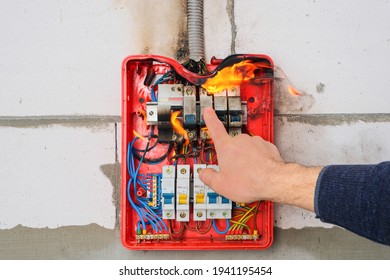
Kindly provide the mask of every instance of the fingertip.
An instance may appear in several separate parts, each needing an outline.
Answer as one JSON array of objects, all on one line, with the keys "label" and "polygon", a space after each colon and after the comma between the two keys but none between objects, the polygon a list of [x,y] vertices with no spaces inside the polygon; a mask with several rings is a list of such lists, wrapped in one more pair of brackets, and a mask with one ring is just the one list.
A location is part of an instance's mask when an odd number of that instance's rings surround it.
[{"label": "fingertip", "polygon": [[206,185],[210,187],[212,187],[214,179],[218,172],[211,168],[204,168],[204,170],[203,168],[199,174],[199,177],[202,182]]},{"label": "fingertip", "polygon": [[213,108],[209,107],[205,108],[204,109],[203,114],[203,118],[206,124],[207,127],[207,124],[213,122],[217,117]]},{"label": "fingertip", "polygon": [[216,147],[221,143],[225,141],[229,136],[223,123],[220,121],[213,108],[205,108],[203,114],[203,118],[207,127],[211,137],[214,141]]},{"label": "fingertip", "polygon": [[211,107],[208,107],[204,108],[204,113],[210,114],[210,113],[214,112],[214,109]]}]

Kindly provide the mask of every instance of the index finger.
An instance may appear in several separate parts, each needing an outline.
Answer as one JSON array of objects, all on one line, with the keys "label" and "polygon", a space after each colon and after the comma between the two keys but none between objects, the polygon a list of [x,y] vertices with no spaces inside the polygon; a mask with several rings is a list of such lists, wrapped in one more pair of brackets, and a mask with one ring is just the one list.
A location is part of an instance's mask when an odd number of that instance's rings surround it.
[{"label": "index finger", "polygon": [[215,146],[218,151],[219,146],[223,144],[225,142],[230,139],[230,137],[225,128],[223,124],[218,118],[215,112],[212,108],[205,108],[203,114],[203,118],[205,122]]}]

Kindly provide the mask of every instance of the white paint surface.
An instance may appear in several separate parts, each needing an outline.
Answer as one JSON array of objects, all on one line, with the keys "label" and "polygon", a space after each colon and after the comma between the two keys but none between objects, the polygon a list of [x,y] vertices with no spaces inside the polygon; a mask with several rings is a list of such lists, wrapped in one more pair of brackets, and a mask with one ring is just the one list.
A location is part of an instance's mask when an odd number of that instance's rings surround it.
[{"label": "white paint surface", "polygon": [[274,226],[283,229],[290,229],[288,228],[301,229],[307,227],[319,227],[330,228],[334,227],[334,225],[326,223],[321,222],[321,220],[317,218],[314,213],[303,209],[288,205],[280,204],[274,204]]},{"label": "white paint surface", "polygon": [[100,165],[115,162],[114,137],[114,124],[106,128],[92,129],[78,127],[74,128],[55,125],[47,128],[12,128],[4,127],[0,128],[1,142],[0,157],[1,161],[0,170],[0,229],[11,228],[19,224],[30,227],[47,227],[52,228],[69,225],[84,225],[92,223],[96,223],[107,228],[114,228],[115,222],[115,208],[112,201],[113,186],[100,170]]},{"label": "white paint surface", "polygon": [[[268,0],[262,1],[251,0],[247,1],[235,1],[237,32],[236,53],[265,53],[270,55],[278,66],[282,68],[295,87],[315,96],[316,103],[308,113],[390,113],[390,83],[388,67],[390,63],[390,2],[386,0],[380,0],[373,2],[361,0],[353,1],[300,0],[296,1],[282,0],[276,1]],[[316,87],[321,83],[325,85],[324,93],[320,94],[316,92]]]},{"label": "white paint surface", "polygon": [[[121,61],[128,55],[148,52],[174,57],[179,33],[184,18],[182,1],[127,0],[79,1],[21,1],[2,0],[0,6],[0,116],[61,115],[121,115]],[[383,0],[372,2],[364,1],[286,0],[272,1],[235,1],[235,21],[237,28],[236,53],[268,53],[297,88],[313,95],[316,102],[308,113],[390,113],[390,102],[388,68],[390,64],[390,2]],[[95,129],[80,127],[51,126],[47,128],[14,128],[0,127],[0,203],[0,229],[13,227],[18,224],[33,227],[50,227],[96,223],[108,228],[114,228],[115,210],[112,201],[112,185],[99,169],[100,165],[114,162],[114,130],[112,126],[106,129]],[[369,163],[390,159],[390,150],[388,144],[390,125],[386,123],[355,123],[351,125],[320,126],[282,121],[278,119],[275,124],[277,144],[286,160],[308,164],[353,163]],[[226,10],[226,0],[205,0],[205,36],[207,61],[213,56],[223,58],[231,54],[231,25]],[[311,213],[289,206],[275,205],[276,226],[283,228],[300,228],[308,226],[325,226]],[[325,85],[323,93],[317,93],[316,88],[321,82]]]},{"label": "white paint surface", "polygon": [[232,36],[231,35],[231,27],[228,15],[226,9],[227,0],[220,0],[216,1],[212,0],[204,0],[204,25],[205,47],[205,55],[208,62],[210,61],[211,57],[215,56],[217,58],[224,58],[231,54],[231,47],[230,45]]},{"label": "white paint surface", "polygon": [[[279,149],[283,158],[288,162],[297,162],[309,166],[337,164],[354,164],[375,163],[390,160],[390,146],[389,142],[390,134],[390,123],[371,123],[357,122],[349,125],[345,124],[334,126],[315,125],[289,122],[284,118],[277,118],[275,122],[275,143]],[[315,217],[314,213],[291,206],[275,204],[275,226],[282,228],[295,228],[299,229],[305,227],[333,227],[329,224],[323,223]]]},{"label": "white paint surface", "polygon": [[[157,1],[115,1],[111,0],[95,1],[91,0],[83,1],[49,1],[24,1],[2,0],[0,4],[0,78],[0,116],[63,115],[75,114],[120,115],[121,105],[121,63],[126,56],[146,52],[155,52],[161,55],[172,56],[178,32],[180,26],[178,22],[182,16],[180,12],[180,1],[175,1],[166,6]],[[173,7],[175,12],[171,13]]]},{"label": "white paint surface", "polygon": [[278,147],[284,159],[289,162],[297,162],[308,166],[317,165],[340,164],[376,163],[390,159],[390,123],[381,122],[373,123],[357,122],[353,124],[344,124],[329,126],[316,125],[288,122],[283,118],[277,118],[275,122],[275,143]]}]

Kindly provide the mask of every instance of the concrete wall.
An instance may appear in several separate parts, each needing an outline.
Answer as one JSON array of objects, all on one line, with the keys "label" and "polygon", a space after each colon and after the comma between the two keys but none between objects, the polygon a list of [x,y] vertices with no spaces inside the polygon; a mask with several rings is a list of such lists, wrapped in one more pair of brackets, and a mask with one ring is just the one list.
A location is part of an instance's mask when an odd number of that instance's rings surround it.
[{"label": "concrete wall", "polygon": [[[119,239],[119,225],[120,129],[121,60],[129,54],[152,53],[183,59],[187,54],[185,1],[120,0],[84,1],[21,1],[2,0],[0,6],[0,144],[0,259],[125,258],[228,258],[277,259],[390,258],[390,248],[371,242],[344,230],[319,222],[312,213],[288,206],[275,205],[275,243],[269,250],[256,252],[134,252],[123,249]],[[222,59],[232,53],[266,53],[274,59],[278,79],[275,95],[275,125],[276,143],[285,159],[310,165],[338,163],[373,163],[390,159],[390,103],[388,69],[390,62],[390,2],[383,0],[374,2],[341,0],[333,3],[324,0],[264,1],[205,0],[205,32],[207,61],[214,55]],[[285,88],[290,83],[304,94],[299,97],[289,96]]]}]

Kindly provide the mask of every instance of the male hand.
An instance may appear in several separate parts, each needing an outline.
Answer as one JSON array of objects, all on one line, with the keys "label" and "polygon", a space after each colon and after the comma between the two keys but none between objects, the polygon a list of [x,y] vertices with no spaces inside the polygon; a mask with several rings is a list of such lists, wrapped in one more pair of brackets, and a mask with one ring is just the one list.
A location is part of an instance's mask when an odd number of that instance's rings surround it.
[{"label": "male hand", "polygon": [[288,164],[284,162],[276,146],[258,136],[250,136],[246,134],[241,134],[234,137],[230,137],[212,108],[205,108],[203,116],[210,134],[214,142],[218,158],[219,171],[208,168],[201,171],[200,178],[205,184],[221,195],[234,201],[243,203],[247,203],[259,200],[269,200],[291,204],[311,210],[313,210],[314,198],[314,191],[316,180],[321,169],[319,168],[314,169],[301,166],[297,164]]},{"label": "male hand", "polygon": [[272,182],[270,176],[273,170],[284,164],[284,162],[275,146],[258,136],[250,136],[246,134],[240,134],[234,137],[229,136],[224,126],[219,120],[212,108],[206,108],[203,116],[216,149],[218,158],[219,172],[209,168],[203,170],[200,174],[200,179],[218,193],[228,198],[238,202],[246,203],[255,201],[261,199],[270,199],[271,195],[266,191],[266,187]]}]

